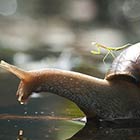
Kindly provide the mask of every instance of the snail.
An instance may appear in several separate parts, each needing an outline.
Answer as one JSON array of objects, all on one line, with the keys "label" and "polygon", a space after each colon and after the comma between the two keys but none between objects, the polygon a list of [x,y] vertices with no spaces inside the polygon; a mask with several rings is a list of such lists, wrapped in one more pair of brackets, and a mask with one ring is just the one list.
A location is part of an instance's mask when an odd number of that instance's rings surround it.
[{"label": "snail", "polygon": [[87,118],[97,118],[106,120],[125,119],[140,119],[140,43],[138,43],[133,45],[122,51],[118,57],[116,57],[111,66],[104,79],[101,79],[83,74],[76,72],[62,70],[56,69],[49,69],[47,68],[43,70],[30,71],[26,71],[7,63],[8,62],[1,61],[0,66],[1,67],[16,75],[21,80],[16,94],[19,102],[22,103],[26,103],[30,95],[34,92],[38,93],[41,92],[50,92],[66,98],[74,102],[85,114]]}]

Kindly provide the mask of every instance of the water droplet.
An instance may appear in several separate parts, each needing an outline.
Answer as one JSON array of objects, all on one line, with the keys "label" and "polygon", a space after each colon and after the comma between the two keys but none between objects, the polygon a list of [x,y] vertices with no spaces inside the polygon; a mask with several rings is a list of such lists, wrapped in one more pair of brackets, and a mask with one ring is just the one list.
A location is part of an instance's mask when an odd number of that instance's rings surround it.
[{"label": "water droplet", "polygon": [[19,130],[19,136],[22,136],[23,134],[23,130]]},{"label": "water droplet", "polygon": [[21,105],[25,104],[23,103],[25,102],[20,102]]},{"label": "water droplet", "polygon": [[54,112],[51,112],[51,116],[54,116]]},{"label": "water droplet", "polygon": [[40,114],[44,114],[43,110],[42,112],[41,110]]},{"label": "water droplet", "polygon": [[27,112],[24,112],[24,114],[27,114]]},{"label": "water droplet", "polygon": [[14,125],[15,128],[17,128],[17,125]]}]

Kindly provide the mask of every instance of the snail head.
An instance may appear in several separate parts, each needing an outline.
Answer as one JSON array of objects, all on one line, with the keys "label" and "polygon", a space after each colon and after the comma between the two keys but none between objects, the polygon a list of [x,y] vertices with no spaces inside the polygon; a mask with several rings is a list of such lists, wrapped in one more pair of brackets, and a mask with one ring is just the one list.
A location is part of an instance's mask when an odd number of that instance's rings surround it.
[{"label": "snail head", "polygon": [[32,72],[25,71],[19,68],[17,68],[17,67],[7,63],[8,62],[1,61],[0,63],[0,67],[12,73],[18,77],[21,81],[18,87],[18,89],[16,95],[18,99],[18,101],[22,104],[26,103],[29,97],[32,93],[36,82],[34,81],[36,81],[33,74],[32,73]]}]

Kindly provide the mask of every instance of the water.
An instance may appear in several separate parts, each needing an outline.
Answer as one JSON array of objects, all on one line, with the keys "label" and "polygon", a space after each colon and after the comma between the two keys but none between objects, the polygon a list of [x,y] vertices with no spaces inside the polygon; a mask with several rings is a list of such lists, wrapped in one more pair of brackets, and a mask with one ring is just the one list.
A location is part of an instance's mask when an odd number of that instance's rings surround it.
[{"label": "water", "polygon": [[0,128],[0,139],[3,140],[47,140],[62,140],[67,139],[71,137],[80,129],[81,129],[82,125],[73,123],[68,121],[60,120],[54,120],[48,119],[50,120],[32,119],[7,119],[9,120],[5,119],[4,120],[0,120],[1,127]]},{"label": "water", "polygon": [[86,124],[78,121],[74,121],[75,118],[83,117],[83,114],[76,105],[71,102],[70,101],[56,95],[50,94],[51,93],[34,94],[30,100],[27,105],[23,105],[19,104],[15,96],[17,88],[19,81],[14,75],[7,73],[2,73],[0,76],[0,91],[1,89],[0,96],[1,94],[0,103],[0,140],[67,140],[108,140],[140,140],[140,134],[140,122],[136,122],[135,125],[131,125],[131,121],[126,122],[126,124],[122,126],[118,124],[112,125],[112,123],[106,124],[99,127],[95,121],[89,122]]},{"label": "water", "polygon": [[75,122],[77,121],[66,120],[66,118],[55,117],[53,118],[49,117],[49,118],[45,117],[44,119],[41,117],[33,117],[25,118],[7,115],[0,119],[0,125],[1,123],[0,130],[0,139],[3,140],[67,140],[96,140],[139,140],[140,138],[140,128],[138,127],[125,128],[125,127],[120,128],[118,127],[112,128],[114,127],[108,127],[102,128],[104,127],[97,128],[95,123],[94,122],[90,122],[85,125],[85,127],[83,123]]},{"label": "water", "polygon": [[15,95],[16,91],[19,81],[16,77],[12,75],[7,73],[5,75],[4,73],[0,75],[0,87],[1,91],[0,106],[0,140],[55,140],[64,140],[70,138],[78,131],[84,126],[84,123],[80,123],[75,121],[72,121],[73,118],[75,118],[83,116],[82,112],[78,109],[76,105],[69,101],[65,99],[55,95],[47,93],[43,93],[37,96],[35,95],[31,98],[27,105],[22,105],[18,103]]}]

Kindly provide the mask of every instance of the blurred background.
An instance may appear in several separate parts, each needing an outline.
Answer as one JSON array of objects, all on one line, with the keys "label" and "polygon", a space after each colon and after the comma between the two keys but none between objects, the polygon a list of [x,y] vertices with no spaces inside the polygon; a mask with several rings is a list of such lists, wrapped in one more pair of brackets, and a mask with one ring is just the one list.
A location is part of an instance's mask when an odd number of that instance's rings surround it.
[{"label": "blurred background", "polygon": [[[44,67],[53,67],[60,68],[68,70],[73,70],[83,72],[91,75],[95,75],[100,77],[104,76],[100,73],[105,73],[105,71],[101,65],[103,56],[91,55],[90,51],[96,49],[91,44],[91,42],[95,41],[108,46],[114,47],[118,47],[123,45],[127,43],[135,43],[139,41],[140,29],[139,30],[140,18],[140,4],[138,0],[112,0],[114,1],[109,0],[103,1],[105,0],[29,0],[0,0],[0,58],[19,66],[25,69],[38,69]],[[102,54],[107,53],[103,51]],[[95,70],[99,70],[98,72]]]},{"label": "blurred background", "polygon": [[[29,0],[0,0],[0,58],[20,66],[26,69],[36,69],[44,67],[55,67],[70,70],[72,69],[78,71],[85,72],[92,75],[101,76],[100,74],[95,74],[95,72],[100,66],[98,59],[103,58],[100,56],[90,54],[90,50],[96,49],[91,44],[91,42],[95,41],[108,46],[115,47],[121,46],[127,43],[135,43],[139,41],[139,37],[140,31],[139,27],[140,21],[140,4],[138,0],[112,0],[114,1],[109,0],[103,1],[105,0]],[[103,68],[100,72],[104,72]]]},{"label": "blurred background", "polygon": [[[98,77],[103,78],[107,70],[108,66],[112,61],[113,57],[107,57],[106,62],[106,66],[102,61],[106,51],[102,50],[101,55],[94,55],[89,52],[97,49],[90,43],[94,41],[112,47],[118,47],[128,43],[134,44],[139,41],[140,31],[139,24],[140,26],[140,4],[138,0],[93,0],[22,0],[0,0],[0,58],[12,64],[28,70],[44,68],[57,68],[76,71]],[[15,94],[19,80],[14,76],[1,69],[0,71],[1,85],[1,101],[0,103],[2,107],[5,106],[17,105]],[[34,94],[33,98],[40,98],[42,97]],[[52,98],[54,102],[59,101]]]},{"label": "blurred background", "polygon": [[[0,0],[0,59],[4,60],[10,63],[27,70],[38,69],[46,67],[47,68],[56,68],[75,71],[98,77],[103,78],[107,70],[113,59],[111,56],[108,56],[105,65],[102,60],[107,52],[105,50],[101,50],[101,55],[94,55],[89,52],[92,50],[96,50],[95,46],[91,45],[92,42],[97,42],[110,47],[118,47],[128,43],[133,44],[140,41],[140,2],[137,0]],[[82,112],[71,102],[65,99],[49,93],[45,94],[33,94],[30,102],[26,105],[19,105],[15,96],[15,95],[19,81],[15,76],[1,69],[0,70],[0,114],[36,115],[66,116],[77,117],[83,116]],[[16,126],[18,125],[13,125],[12,128]],[[7,125],[6,128],[10,128]],[[1,130],[3,130],[2,126]]]}]

